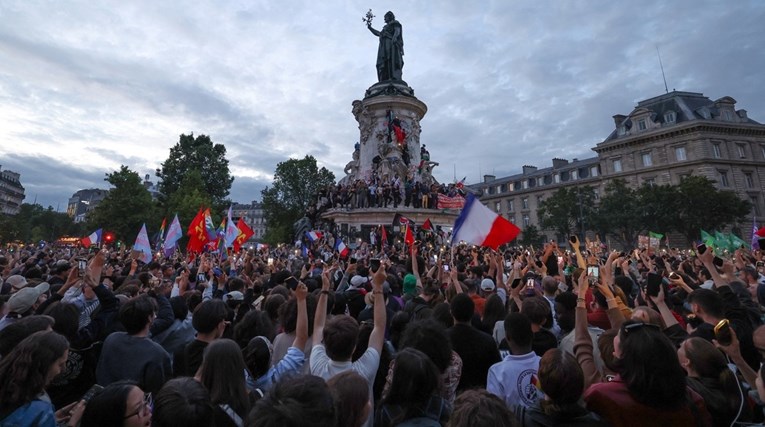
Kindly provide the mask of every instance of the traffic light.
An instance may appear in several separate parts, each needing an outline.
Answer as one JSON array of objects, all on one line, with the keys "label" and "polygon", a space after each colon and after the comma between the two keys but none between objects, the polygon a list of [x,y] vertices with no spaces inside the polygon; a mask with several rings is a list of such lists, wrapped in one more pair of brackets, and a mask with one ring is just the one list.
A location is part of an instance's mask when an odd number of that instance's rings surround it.
[{"label": "traffic light", "polygon": [[111,244],[114,242],[115,238],[114,233],[109,231],[109,232],[104,233],[104,242],[107,244]]}]

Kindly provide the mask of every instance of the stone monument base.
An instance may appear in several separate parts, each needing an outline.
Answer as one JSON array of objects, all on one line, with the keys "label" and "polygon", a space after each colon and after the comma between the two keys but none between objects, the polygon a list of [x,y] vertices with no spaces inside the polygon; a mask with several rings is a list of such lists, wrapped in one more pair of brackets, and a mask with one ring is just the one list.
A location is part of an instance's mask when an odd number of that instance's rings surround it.
[{"label": "stone monument base", "polygon": [[[429,218],[434,227],[440,226],[444,231],[451,231],[460,210],[425,209],[402,207],[397,208],[367,208],[357,209],[335,208],[328,210],[321,215],[322,220],[332,220],[340,229],[346,235],[354,237],[358,234],[366,241],[370,230],[381,225],[387,226],[389,231],[396,213],[413,220],[417,226],[421,226]],[[394,233],[398,231],[393,229]]]}]

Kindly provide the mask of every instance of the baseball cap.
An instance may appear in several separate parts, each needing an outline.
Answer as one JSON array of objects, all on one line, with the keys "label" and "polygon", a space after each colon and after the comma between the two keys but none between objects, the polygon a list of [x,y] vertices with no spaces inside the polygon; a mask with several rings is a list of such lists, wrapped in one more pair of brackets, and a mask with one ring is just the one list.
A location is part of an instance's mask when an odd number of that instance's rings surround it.
[{"label": "baseball cap", "polygon": [[358,287],[368,282],[368,278],[358,275],[356,275],[351,278],[351,285],[355,287]]},{"label": "baseball cap", "polygon": [[26,278],[20,275],[12,275],[6,279],[6,283],[10,285],[16,290],[18,290],[24,288],[27,284]]},{"label": "baseball cap", "polygon": [[481,282],[480,286],[481,290],[486,291],[492,291],[495,289],[495,285],[493,281],[492,280],[488,278],[484,278]]},{"label": "baseball cap", "polygon": [[9,310],[11,312],[22,314],[26,312],[36,303],[39,296],[48,291],[50,286],[47,282],[43,282],[34,287],[27,287],[19,290],[19,291],[12,295],[8,302]]},{"label": "baseball cap", "polygon": [[239,301],[243,301],[244,297],[244,295],[239,291],[232,291],[227,294],[228,298],[228,300]]}]

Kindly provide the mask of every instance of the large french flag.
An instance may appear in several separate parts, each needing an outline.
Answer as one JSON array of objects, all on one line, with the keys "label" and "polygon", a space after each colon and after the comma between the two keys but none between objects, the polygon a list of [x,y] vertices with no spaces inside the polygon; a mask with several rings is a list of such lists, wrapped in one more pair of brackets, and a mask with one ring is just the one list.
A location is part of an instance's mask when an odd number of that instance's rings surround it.
[{"label": "large french flag", "polygon": [[311,242],[314,242],[321,239],[323,237],[323,233],[319,231],[314,230],[312,231],[308,231],[305,233],[308,238]]},{"label": "large french flag", "polygon": [[336,240],[335,250],[338,252],[340,257],[342,258],[346,257],[349,253],[349,249],[348,248],[342,241],[339,237]]},{"label": "large french flag", "polygon": [[81,239],[81,244],[86,248],[99,243],[101,239],[102,231],[103,230],[99,228],[99,229],[95,231],[88,236],[85,237]]},{"label": "large french flag", "polygon": [[509,221],[493,212],[487,207],[475,199],[472,194],[468,194],[465,205],[455,223],[452,236],[452,242],[457,243],[461,241],[481,246],[485,246],[495,249],[499,246],[515,239],[521,230]]}]

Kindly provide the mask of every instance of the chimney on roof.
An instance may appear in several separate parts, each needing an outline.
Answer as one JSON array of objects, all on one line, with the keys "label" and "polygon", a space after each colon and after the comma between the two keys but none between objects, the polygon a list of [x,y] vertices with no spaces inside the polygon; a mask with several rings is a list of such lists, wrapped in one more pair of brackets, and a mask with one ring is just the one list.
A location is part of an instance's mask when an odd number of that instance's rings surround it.
[{"label": "chimney on roof", "polygon": [[615,127],[618,129],[622,124],[627,117],[623,115],[619,114],[612,116],[614,121]]},{"label": "chimney on roof", "polygon": [[483,176],[484,183],[487,183],[495,180],[496,178],[496,176],[494,175],[488,175],[488,174]]},{"label": "chimney on roof", "polygon": [[567,165],[568,164],[568,160],[559,158],[554,158],[552,159],[553,169],[558,169]]},{"label": "chimney on roof", "polygon": [[523,174],[526,175],[534,172],[537,171],[537,166],[525,165],[521,168],[523,169]]},{"label": "chimney on roof", "polygon": [[572,164],[573,163],[578,161],[578,158],[573,158],[572,160]]}]

